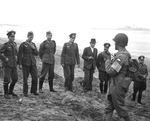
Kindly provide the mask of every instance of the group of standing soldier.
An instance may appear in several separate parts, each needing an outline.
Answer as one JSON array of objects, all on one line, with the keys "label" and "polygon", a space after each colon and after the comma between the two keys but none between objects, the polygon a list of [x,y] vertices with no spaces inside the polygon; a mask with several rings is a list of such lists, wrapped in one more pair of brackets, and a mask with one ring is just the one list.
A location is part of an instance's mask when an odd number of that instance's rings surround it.
[{"label": "group of standing soldier", "polygon": [[[3,62],[4,74],[4,96],[6,99],[10,99],[10,95],[17,97],[17,93],[16,95],[13,90],[15,85],[18,80],[17,64],[19,65],[19,69],[22,69],[23,77],[23,93],[25,97],[28,97],[28,78],[30,73],[32,78],[31,84],[31,88],[30,93],[35,95],[39,95],[37,92],[38,78],[38,74],[37,69],[36,60],[35,56],[40,55],[40,57],[42,61],[42,68],[39,83],[39,92],[42,93],[42,89],[44,80],[47,73],[48,73],[49,77],[48,76],[50,91],[55,92],[55,91],[53,88],[54,68],[54,61],[55,63],[54,55],[56,51],[56,44],[54,40],[51,40],[52,36],[52,34],[49,30],[46,34],[47,40],[41,43],[39,51],[39,53],[36,46],[32,41],[34,37],[34,33],[32,31],[27,33],[27,40],[24,42],[19,46],[19,50],[17,49],[17,45],[14,41],[16,32],[12,30],[7,33],[8,38],[8,42],[5,43],[1,46],[0,51],[0,58]],[[10,82],[10,86],[9,84]]]},{"label": "group of standing soldier", "polygon": [[[104,50],[97,57],[98,51],[95,47],[96,39],[92,38],[90,42],[90,46],[85,48],[83,52],[82,58],[84,61],[83,72],[84,70],[84,80],[80,83],[83,88],[84,92],[92,91],[92,87],[93,75],[95,70],[97,66],[99,73],[100,86],[99,84],[101,94],[102,93],[108,93],[107,98],[107,104],[105,109],[106,117],[106,121],[111,121],[112,117],[113,111],[116,110],[119,116],[123,118],[126,121],[131,121],[127,111],[125,109],[125,94],[127,93],[129,82],[130,84],[130,79],[126,77],[128,69],[129,63],[129,59],[131,59],[130,53],[125,49],[128,44],[128,36],[122,33],[118,33],[113,40],[114,40],[115,44],[115,49],[119,51],[113,57],[109,51],[110,44],[105,42],[104,46]],[[32,31],[27,33],[27,40],[20,45],[18,51],[17,46],[18,45],[14,42],[15,38],[15,31],[9,31],[7,34],[8,38],[8,42],[3,44],[0,49],[0,58],[3,62],[4,72],[4,96],[6,99],[10,99],[9,95],[16,96],[18,95],[14,93],[14,87],[18,79],[17,64],[19,65],[19,69],[22,69],[23,77],[23,92],[24,96],[28,97],[28,80],[29,74],[31,74],[32,80],[30,93],[36,95],[40,95],[37,93],[38,79],[36,60],[35,56],[39,55],[41,59],[42,63],[42,68],[39,80],[39,93],[43,93],[42,89],[46,74],[48,73],[48,78],[49,88],[51,92],[56,92],[53,87],[54,71],[55,57],[54,57],[56,50],[56,42],[52,38],[52,34],[50,31],[46,32],[47,39],[40,44],[39,53],[35,45],[32,41],[34,37],[34,33]],[[74,70],[76,63],[80,68],[80,60],[78,44],[74,42],[76,37],[76,33],[69,34],[70,40],[63,45],[61,56],[61,64],[64,70],[64,74],[65,80],[64,86],[66,91],[73,91]],[[138,98],[138,103],[141,103],[142,91],[146,89],[146,77],[148,76],[148,72],[147,67],[144,63],[144,56],[139,56],[139,72],[143,78],[138,80],[134,80],[134,89],[133,96],[132,100],[135,101],[136,95],[139,91]]]}]

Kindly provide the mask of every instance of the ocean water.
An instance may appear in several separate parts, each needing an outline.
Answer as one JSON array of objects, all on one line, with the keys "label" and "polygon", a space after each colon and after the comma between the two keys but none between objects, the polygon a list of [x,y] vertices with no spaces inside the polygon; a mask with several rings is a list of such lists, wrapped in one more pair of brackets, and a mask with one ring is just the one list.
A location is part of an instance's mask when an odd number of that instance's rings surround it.
[{"label": "ocean water", "polygon": [[127,48],[131,55],[137,55],[135,56],[144,55],[148,58],[149,56],[150,58],[150,31],[138,31],[120,30],[108,30],[90,29],[81,28],[79,29],[65,28],[61,28],[57,27],[55,28],[39,26],[30,27],[24,26],[0,26],[0,37],[7,37],[6,35],[7,31],[11,30],[15,30],[16,32],[16,39],[20,41],[21,42],[26,40],[28,31],[33,31],[35,35],[33,41],[33,42],[37,43],[37,46],[44,40],[46,39],[46,31],[51,31],[53,34],[53,38],[58,46],[63,46],[64,43],[69,41],[69,34],[74,32],[77,33],[76,39],[75,42],[79,44],[78,45],[80,50],[81,55],[84,48],[90,45],[89,43],[91,39],[91,38],[95,38],[97,43],[95,47],[97,48],[99,52],[103,51],[103,45],[105,42],[109,42],[111,44],[110,51],[111,53],[115,53],[116,52],[113,40],[112,40],[117,33],[124,33],[128,35],[129,41]]}]

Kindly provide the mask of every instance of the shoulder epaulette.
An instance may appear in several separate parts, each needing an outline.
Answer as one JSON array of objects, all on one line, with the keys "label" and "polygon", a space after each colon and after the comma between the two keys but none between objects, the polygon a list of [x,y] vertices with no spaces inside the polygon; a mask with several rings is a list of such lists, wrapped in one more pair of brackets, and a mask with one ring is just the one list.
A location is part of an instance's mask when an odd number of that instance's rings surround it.
[{"label": "shoulder epaulette", "polygon": [[43,43],[47,42],[47,40],[44,40]]}]

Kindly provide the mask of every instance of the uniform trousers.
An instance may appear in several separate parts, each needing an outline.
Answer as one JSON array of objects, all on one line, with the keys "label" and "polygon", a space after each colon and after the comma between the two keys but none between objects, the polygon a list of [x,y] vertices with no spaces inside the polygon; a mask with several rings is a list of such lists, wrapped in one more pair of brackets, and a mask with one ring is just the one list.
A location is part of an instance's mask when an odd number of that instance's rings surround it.
[{"label": "uniform trousers", "polygon": [[65,82],[64,86],[66,89],[67,90],[73,91],[72,90],[72,83],[74,79],[74,71],[75,65],[64,65],[64,69],[63,67],[64,71]]},{"label": "uniform trousers", "polygon": [[108,83],[108,76],[109,76],[106,71],[99,71],[99,75],[100,85],[100,89],[101,93],[107,93]]},{"label": "uniform trousers", "polygon": [[129,116],[126,108],[125,107],[125,100],[126,92],[123,87],[119,87],[115,86],[113,88],[113,92],[111,92],[111,93],[107,95],[108,100],[107,101],[105,111],[106,114],[112,114],[115,109],[116,111],[120,117],[125,118],[123,117],[127,117]]},{"label": "uniform trousers", "polygon": [[84,68],[84,76],[83,85],[83,89],[86,91],[91,91],[92,89],[92,85],[93,77],[94,69],[93,68],[89,69]]},{"label": "uniform trousers", "polygon": [[37,87],[38,79],[37,70],[37,66],[35,65],[27,66],[23,65],[22,67],[23,75],[23,93],[26,94],[28,93],[28,78],[30,73],[32,78],[31,84],[31,88],[30,92],[33,93],[37,93]]},{"label": "uniform trousers", "polygon": [[48,78],[49,82],[50,90],[53,90],[53,86],[54,72],[54,64],[42,63],[42,67],[40,79],[39,85],[39,89],[42,89],[43,83],[45,79],[46,74],[48,73]]},{"label": "uniform trousers", "polygon": [[6,67],[2,68],[4,69],[4,85],[8,85],[11,81],[12,84],[15,84],[18,80],[18,76],[17,67]]},{"label": "uniform trousers", "polygon": [[141,103],[142,93],[146,88],[146,82],[135,81],[133,86],[134,90],[133,88],[134,93],[133,91],[133,96],[132,100],[135,101],[137,92],[138,94],[138,102]]}]

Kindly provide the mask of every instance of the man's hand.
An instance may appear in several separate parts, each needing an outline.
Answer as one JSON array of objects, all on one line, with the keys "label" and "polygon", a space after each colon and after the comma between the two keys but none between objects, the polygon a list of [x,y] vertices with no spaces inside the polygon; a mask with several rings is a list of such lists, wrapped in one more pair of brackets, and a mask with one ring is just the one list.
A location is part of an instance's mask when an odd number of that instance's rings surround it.
[{"label": "man's hand", "polygon": [[19,59],[17,58],[19,57],[15,56],[16,61]]},{"label": "man's hand", "polygon": [[144,76],[142,77],[146,79],[147,77],[147,75],[142,75]]},{"label": "man's hand", "polygon": [[64,64],[60,64],[62,65],[63,68],[64,66]]},{"label": "man's hand", "polygon": [[10,60],[7,58],[4,60],[7,62]]},{"label": "man's hand", "polygon": [[80,64],[78,64],[78,68],[80,68]]},{"label": "man's hand", "polygon": [[89,59],[94,59],[93,56],[88,56],[90,57],[87,59],[91,60]]},{"label": "man's hand", "polygon": [[20,64],[19,67],[20,71],[22,68],[22,66]]},{"label": "man's hand", "polygon": [[29,44],[32,49],[35,49],[35,45],[31,43]]}]

